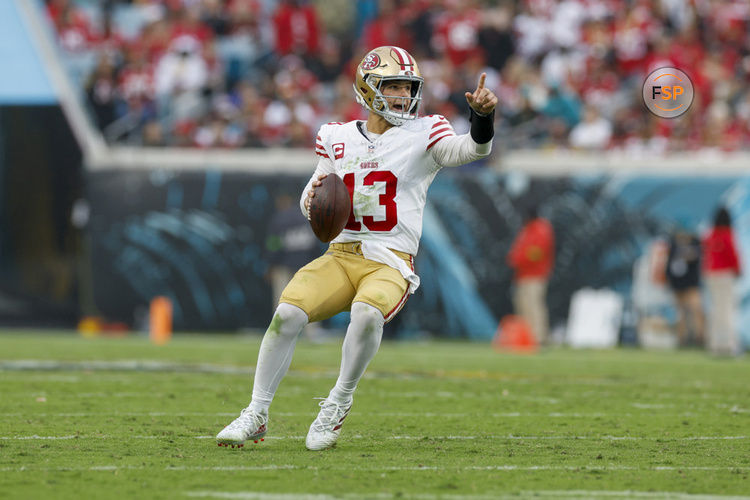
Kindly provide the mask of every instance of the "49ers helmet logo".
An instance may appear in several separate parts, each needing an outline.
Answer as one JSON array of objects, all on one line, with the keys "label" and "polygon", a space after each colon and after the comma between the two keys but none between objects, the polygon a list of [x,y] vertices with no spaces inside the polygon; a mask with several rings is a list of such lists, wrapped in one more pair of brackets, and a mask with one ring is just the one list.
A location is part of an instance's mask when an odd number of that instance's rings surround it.
[{"label": "49ers helmet logo", "polygon": [[376,68],[380,65],[380,58],[377,53],[372,52],[367,55],[363,61],[361,66],[363,70],[372,70]]}]

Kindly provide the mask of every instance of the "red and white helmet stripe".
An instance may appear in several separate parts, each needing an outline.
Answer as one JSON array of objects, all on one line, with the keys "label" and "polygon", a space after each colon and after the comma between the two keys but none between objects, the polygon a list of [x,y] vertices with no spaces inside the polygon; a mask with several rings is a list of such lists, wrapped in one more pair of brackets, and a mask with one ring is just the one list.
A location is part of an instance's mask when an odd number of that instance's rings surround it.
[{"label": "red and white helmet stripe", "polygon": [[410,54],[402,48],[394,46],[391,46],[391,50],[394,57],[398,62],[400,66],[400,71],[414,71],[414,61]]}]

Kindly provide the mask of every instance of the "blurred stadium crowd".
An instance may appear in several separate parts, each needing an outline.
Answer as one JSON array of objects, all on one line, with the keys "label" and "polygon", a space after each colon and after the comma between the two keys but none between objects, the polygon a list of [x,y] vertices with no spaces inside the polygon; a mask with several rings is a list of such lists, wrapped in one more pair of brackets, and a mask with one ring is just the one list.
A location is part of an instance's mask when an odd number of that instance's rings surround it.
[{"label": "blurred stadium crowd", "polygon": [[[354,68],[369,48],[394,44],[408,49],[415,57],[426,80],[423,112],[447,115],[459,133],[468,129],[464,91],[475,87],[478,73],[488,71],[487,85],[499,95],[498,136],[502,148],[546,148],[617,149],[646,155],[713,147],[720,150],[750,150],[750,2],[740,0],[199,0],[47,0],[47,7],[68,67],[87,95],[98,125],[109,141],[134,145],[200,147],[312,147],[318,126],[328,121],[364,118],[364,111],[354,100],[351,87]],[[663,66],[676,66],[689,74],[697,92],[691,110],[677,120],[656,119],[643,106],[640,89],[648,72]]]}]

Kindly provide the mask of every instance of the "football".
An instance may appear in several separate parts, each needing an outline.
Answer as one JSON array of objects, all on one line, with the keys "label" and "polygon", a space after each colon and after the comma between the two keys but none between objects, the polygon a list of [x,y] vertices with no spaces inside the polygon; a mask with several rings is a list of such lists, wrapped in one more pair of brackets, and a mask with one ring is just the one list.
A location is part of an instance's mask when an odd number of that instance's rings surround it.
[{"label": "football", "polygon": [[349,191],[341,178],[334,174],[329,174],[321,181],[322,185],[315,189],[315,195],[310,201],[309,211],[311,227],[317,238],[324,242],[328,242],[332,240],[342,231],[348,220],[351,210],[351,204]]}]

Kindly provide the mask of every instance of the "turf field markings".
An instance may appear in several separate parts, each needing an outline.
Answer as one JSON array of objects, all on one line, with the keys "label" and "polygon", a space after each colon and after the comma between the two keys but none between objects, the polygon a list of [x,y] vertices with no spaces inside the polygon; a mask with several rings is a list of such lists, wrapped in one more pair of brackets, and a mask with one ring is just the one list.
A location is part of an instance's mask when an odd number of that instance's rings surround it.
[{"label": "turf field markings", "polygon": [[[609,441],[689,441],[712,440],[743,440],[750,439],[750,436],[690,436],[676,437],[654,436],[587,436],[583,435],[571,436],[562,435],[548,436],[506,435],[397,435],[384,438],[391,440],[423,440],[427,441],[440,440],[519,440],[576,440]],[[81,439],[114,439],[115,436],[96,434],[98,435],[75,434],[77,435],[47,436],[32,435],[28,436],[0,436],[0,440],[58,440]],[[186,436],[168,435],[133,435],[128,439],[196,439],[200,440],[215,439],[213,435]],[[266,440],[302,440],[306,436],[298,435],[283,435],[279,436],[267,436]],[[372,439],[370,435],[355,434],[347,436],[348,439]]]},{"label": "turf field markings", "polygon": [[[205,373],[248,376],[254,373],[254,366],[225,365],[205,363],[172,362],[145,360],[79,361],[27,359],[23,360],[0,360],[0,371],[10,372],[45,371],[52,372],[91,371]],[[433,379],[463,381],[469,380],[500,381],[515,384],[538,384],[547,380],[544,376],[519,378],[485,370],[442,370],[411,372],[380,371],[368,371],[364,376],[365,379],[387,379],[410,380]],[[617,387],[631,384],[631,380],[616,380],[605,377],[572,377],[563,381],[566,385],[595,386],[610,386]],[[312,366],[307,369],[303,368],[289,371],[287,376],[303,378],[337,378],[339,369],[334,370],[323,367]],[[651,381],[650,387],[683,387],[683,380],[673,381]],[[699,389],[712,388],[711,382],[698,380],[689,385]],[[61,381],[59,374],[54,374],[56,381]]]},{"label": "turf field markings", "polygon": [[557,404],[561,401],[557,398],[509,393],[506,389],[505,391],[497,389],[480,392],[420,391],[403,392],[393,391],[371,391],[363,390],[361,395],[372,397],[413,399],[416,398],[429,398],[464,399],[469,398],[478,399],[497,399],[499,396],[513,400],[521,400],[536,401],[551,404]]},{"label": "turf field markings", "polygon": [[[559,498],[563,497],[584,498],[656,498],[672,500],[748,500],[750,497],[742,496],[722,496],[676,492],[648,492],[627,490],[622,491],[556,490],[538,490],[536,491],[522,491],[515,494],[505,494],[501,493],[493,494],[430,494],[426,493],[416,494],[408,493],[409,498],[424,500],[442,499],[447,500],[516,500],[520,498],[543,497]],[[194,492],[186,492],[185,496],[208,498],[216,498],[236,500],[327,500],[337,498],[362,498],[361,494],[347,494],[332,496],[321,494],[304,494],[253,492],[231,492],[198,491]],[[373,494],[367,493],[366,498],[386,500],[396,498],[402,498],[404,494]]]},{"label": "turf field markings", "polygon": [[24,382],[34,382],[38,381],[49,382],[51,377],[54,377],[53,382],[58,383],[80,383],[84,381],[83,377],[76,375],[63,375],[58,372],[56,373],[36,373],[32,374],[26,373],[22,374],[5,371],[0,368],[0,372],[4,372],[3,378],[8,379],[12,379],[14,375],[17,375],[18,379]]},{"label": "turf field markings", "polygon": [[[560,403],[560,399],[542,396],[534,396],[490,390],[482,392],[468,393],[441,391],[413,391],[409,392],[369,391],[363,390],[361,394],[370,397],[415,399],[420,398],[471,399],[490,400],[497,400],[501,395],[503,399],[539,402],[553,405]],[[122,391],[120,392],[85,392],[66,394],[65,398],[104,398],[102,399],[138,397],[163,398],[168,393]],[[645,410],[675,408],[677,405],[673,403],[652,403],[633,402],[629,405],[638,409]],[[715,408],[726,409],[733,413],[748,413],[750,410],[723,403],[716,403]],[[690,399],[693,405],[696,395],[660,394],[661,399]],[[301,387],[292,387],[285,390],[289,394],[303,394],[310,391]],[[30,396],[49,396],[50,393],[45,391],[30,393],[21,390],[16,392]],[[722,395],[697,395],[701,399],[723,399]],[[590,393],[589,396],[603,397],[600,393]]]},{"label": "turf field markings", "polygon": [[[80,412],[42,413],[0,413],[0,416],[7,417],[73,417],[77,418],[90,417],[209,417],[213,416],[220,417],[225,417],[236,416],[237,412],[175,412],[121,412],[113,411],[104,413]],[[312,412],[304,415],[316,415]]]},{"label": "turf field markings", "polygon": [[64,440],[84,438],[88,436],[76,435],[54,436],[44,436],[32,435],[30,436],[0,436],[0,440]]},{"label": "turf field markings", "polygon": [[[0,413],[0,416],[13,417],[23,416],[46,417],[115,417],[119,416],[136,417],[156,417],[215,416],[219,417],[236,416],[238,412],[123,412],[114,411],[105,413],[87,412],[36,413],[31,414],[18,412],[8,413]],[[561,412],[539,413],[506,412],[504,413],[493,413],[488,415],[497,418],[542,417],[577,417],[584,418],[601,417],[632,416],[632,414],[595,412],[591,413],[565,413]],[[467,413],[419,412],[380,412],[377,416],[386,417],[409,418],[413,417],[428,418],[465,418],[474,415]],[[302,417],[315,416],[318,412],[278,412],[273,415],[285,417]],[[678,415],[687,415],[683,413]]]},{"label": "turf field markings", "polygon": [[[643,440],[648,441],[653,440],[676,441],[713,440],[741,440],[748,439],[748,436],[696,436],[676,437],[654,436],[611,436],[607,435],[603,436],[535,436],[513,435],[490,435],[468,436],[455,435],[441,436],[430,436],[426,435],[420,436],[402,435],[404,436],[391,436],[386,439],[403,440],[463,440],[486,439],[515,440],[591,440],[614,441],[627,440],[638,441]],[[358,435],[350,436],[351,438],[364,438],[365,436]]]},{"label": "turf field markings", "polygon": [[[721,496],[701,494],[692,494],[680,492],[652,492],[627,490],[621,491],[600,490],[596,491],[586,490],[542,490],[530,491],[526,490],[513,494],[500,493],[496,494],[434,494],[424,493],[416,494],[408,493],[409,498],[424,500],[442,499],[447,500],[502,500],[537,497],[546,497],[559,498],[563,497],[584,498],[656,498],[674,500],[748,500],[750,497],[740,496]],[[362,494],[351,493],[332,496],[320,494],[273,493],[248,491],[230,492],[204,491],[184,492],[186,496],[197,498],[217,498],[235,500],[327,500],[337,498],[361,498]],[[402,498],[404,494],[368,493],[367,498],[386,500],[396,498]]]},{"label": "turf field markings", "polygon": [[[556,398],[505,393],[501,394],[497,391],[489,391],[474,393],[464,393],[444,391],[437,391],[433,392],[427,391],[400,392],[376,391],[362,391],[363,395],[370,397],[393,398],[403,398],[407,399],[424,398],[465,399],[469,398],[486,400],[490,399],[494,400],[501,396],[510,400],[520,400],[535,401],[550,404],[557,404],[561,401]],[[161,398],[165,397],[168,393],[122,391],[124,392],[85,392],[66,394],[65,398],[101,398],[105,399],[138,397]],[[292,387],[285,390],[286,394],[306,394],[308,390],[301,387]],[[50,396],[49,392],[26,393],[23,389],[19,393],[32,396]]]},{"label": "turf field markings", "polygon": [[[585,464],[565,466],[545,465],[522,466],[516,465],[500,464],[484,466],[431,466],[427,465],[415,466],[360,467],[348,465],[326,465],[325,470],[355,471],[368,472],[403,472],[424,471],[428,472],[457,471],[565,471],[577,472],[598,471],[641,471],[664,472],[685,471],[750,472],[750,467],[726,466],[650,466],[600,465]],[[195,472],[208,471],[250,471],[273,470],[320,470],[317,466],[286,464],[265,464],[263,465],[217,466],[166,466],[160,470],[172,472],[189,471]],[[83,467],[52,467],[38,466],[0,467],[1,472],[39,472],[62,471],[81,471],[154,470],[154,465],[98,465]]]},{"label": "turf field markings", "polygon": [[[216,498],[238,500],[332,500],[338,498],[361,498],[361,495],[347,494],[334,496],[323,494],[305,494],[283,493],[251,492],[222,492],[200,491],[183,493],[187,496],[195,498]],[[383,496],[383,494],[366,494],[367,498],[378,498],[389,499],[394,497],[390,495]]]},{"label": "turf field markings", "polygon": [[316,466],[299,465],[281,464],[283,465],[269,464],[264,465],[248,466],[168,466],[163,469],[167,471],[201,471],[205,470],[216,471],[244,471],[267,470],[319,470]]},{"label": "turf field markings", "polygon": [[676,405],[672,404],[650,404],[644,403],[634,402],[630,405],[639,409],[659,409],[672,408]]},{"label": "turf field markings", "polygon": [[247,375],[251,368],[244,367],[199,363],[193,364],[143,360],[92,361],[32,360],[12,360],[0,361],[0,371],[107,371],[168,372],[239,374]]},{"label": "turf field markings", "polygon": [[68,395],[66,397],[89,398],[103,398],[107,399],[114,398],[128,398],[132,397],[143,398],[143,397],[160,398],[166,397],[168,393],[159,393],[148,391],[141,392],[115,392],[109,393],[101,392],[79,393]]},{"label": "turf field markings", "polygon": [[[235,492],[196,491],[194,492],[185,492],[185,496],[201,498],[216,498],[236,500],[316,500],[351,499],[358,499],[363,498],[385,500],[397,498],[403,498],[404,494],[370,493],[365,494],[359,493],[355,493],[337,494],[333,496],[321,494],[274,493],[245,491]],[[499,500],[498,495],[447,495],[415,494],[409,493],[407,497],[422,500],[444,499],[449,500],[457,499],[482,500]]]},{"label": "turf field markings", "polygon": [[[0,417],[73,417],[77,418],[94,417],[98,418],[105,417],[223,417],[237,416],[237,412],[125,412],[112,411],[108,412],[48,412],[44,413],[0,412]],[[486,417],[499,418],[580,418],[640,417],[645,414],[640,414],[617,412],[612,413],[604,412],[505,412],[487,414]],[[464,413],[420,412],[378,412],[377,417],[412,418],[461,418],[474,417],[476,414]],[[282,417],[314,417],[318,412],[312,411],[308,412],[278,412],[273,414]],[[699,414],[689,411],[684,412],[660,413],[661,417],[694,417]]]},{"label": "turf field markings", "polygon": [[[559,498],[563,497],[586,498],[621,498],[625,499],[632,498],[656,498],[672,500],[748,500],[750,497],[744,496],[728,496],[709,494],[693,494],[681,492],[668,492],[634,491],[630,490],[620,491],[598,490],[600,491],[582,490],[543,490],[541,491],[527,491],[521,492],[522,496],[535,496]],[[502,499],[519,497],[507,495],[498,497]]]}]

